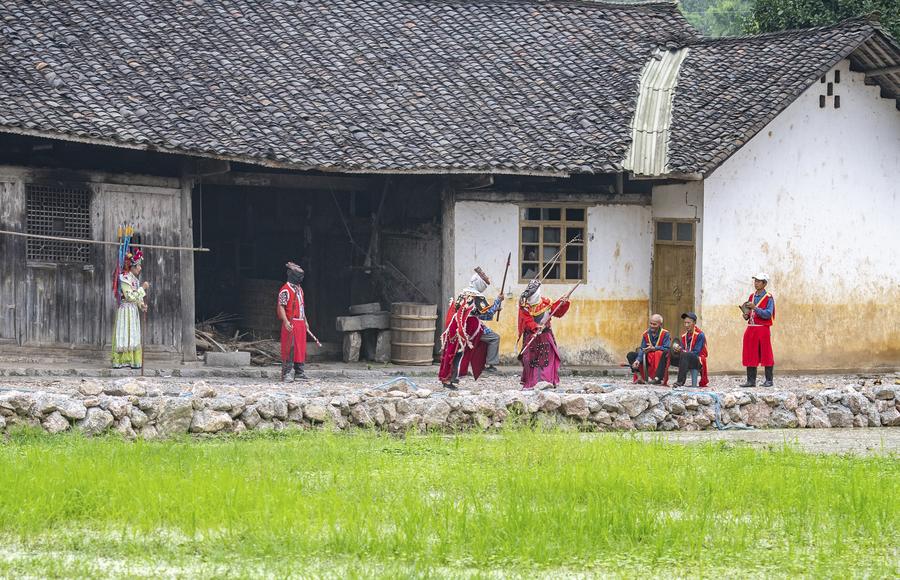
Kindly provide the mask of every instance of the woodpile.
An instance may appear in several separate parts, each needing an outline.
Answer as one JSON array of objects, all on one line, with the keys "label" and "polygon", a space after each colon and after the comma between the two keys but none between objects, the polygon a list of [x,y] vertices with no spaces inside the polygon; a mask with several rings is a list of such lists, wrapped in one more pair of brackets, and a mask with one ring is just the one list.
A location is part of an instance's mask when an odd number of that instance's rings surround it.
[{"label": "woodpile", "polygon": [[197,352],[199,357],[204,356],[206,352],[248,352],[251,356],[251,364],[258,366],[267,366],[280,364],[280,345],[278,341],[267,338],[259,338],[251,333],[246,333],[236,329],[232,334],[231,329],[239,316],[221,313],[213,317],[199,322],[195,326],[195,335]]}]

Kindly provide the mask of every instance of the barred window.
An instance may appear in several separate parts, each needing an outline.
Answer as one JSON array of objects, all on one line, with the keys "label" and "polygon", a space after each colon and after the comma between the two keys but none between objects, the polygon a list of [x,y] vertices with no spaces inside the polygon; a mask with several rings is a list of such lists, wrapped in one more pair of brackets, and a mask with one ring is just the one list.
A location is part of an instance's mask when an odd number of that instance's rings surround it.
[{"label": "barred window", "polygon": [[[545,282],[568,282],[580,280],[586,281],[586,247],[584,243],[586,227],[586,207],[546,206],[527,206],[520,208],[520,283],[524,283],[533,278],[543,271],[545,275]],[[571,242],[562,254],[554,262],[554,259],[567,242]]]},{"label": "barred window", "polygon": [[[36,235],[83,239],[91,239],[90,208],[91,191],[87,186],[75,184],[47,185],[36,184],[26,184],[27,202],[26,211],[27,233]],[[38,238],[28,238],[26,249],[27,260],[34,261],[60,263],[86,263],[90,261],[90,244]]]}]

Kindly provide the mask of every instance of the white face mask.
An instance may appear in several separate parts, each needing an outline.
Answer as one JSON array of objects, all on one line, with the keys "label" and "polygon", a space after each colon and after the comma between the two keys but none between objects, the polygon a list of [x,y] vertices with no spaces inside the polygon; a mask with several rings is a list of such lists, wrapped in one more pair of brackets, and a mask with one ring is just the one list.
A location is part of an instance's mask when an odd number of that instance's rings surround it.
[{"label": "white face mask", "polygon": [[541,300],[541,289],[539,286],[531,296],[527,298],[527,302],[531,305],[538,304]]},{"label": "white face mask", "polygon": [[470,287],[474,290],[479,293],[483,293],[487,288],[487,283],[476,273],[471,279],[470,283]]}]

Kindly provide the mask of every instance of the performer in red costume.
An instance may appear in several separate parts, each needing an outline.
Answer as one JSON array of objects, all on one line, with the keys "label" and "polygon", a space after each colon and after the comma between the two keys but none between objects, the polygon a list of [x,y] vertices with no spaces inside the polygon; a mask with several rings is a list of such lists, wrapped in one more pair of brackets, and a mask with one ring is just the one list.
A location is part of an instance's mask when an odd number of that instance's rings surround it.
[{"label": "performer in red costume", "polygon": [[523,390],[531,390],[538,382],[545,381],[555,386],[559,384],[559,369],[561,362],[559,353],[550,322],[553,317],[559,318],[565,315],[569,308],[568,294],[559,300],[552,302],[547,298],[541,296],[541,281],[532,279],[520,297],[518,323],[518,332],[523,344],[523,350],[520,357],[523,368],[521,382]]},{"label": "performer in red costume", "polygon": [[[626,357],[629,365],[634,370],[633,382],[668,385],[669,351],[671,344],[671,336],[668,330],[662,328],[663,318],[660,314],[651,314],[649,321],[649,329],[643,334],[640,346],[636,351],[627,353]],[[647,377],[651,377],[647,382]]]},{"label": "performer in red costume", "polygon": [[460,377],[466,375],[471,366],[473,376],[477,381],[488,362],[492,365],[498,363],[499,335],[491,331],[482,321],[491,319],[502,304],[502,296],[497,296],[492,305],[488,303],[483,293],[490,284],[490,279],[480,267],[476,267],[469,286],[450,302],[445,319],[444,331],[441,336],[442,353],[439,379],[445,388],[455,389]]},{"label": "performer in red costume", "polygon": [[773,296],[765,290],[769,279],[766,273],[758,273],[753,278],[755,291],[741,308],[747,324],[743,339],[743,347],[742,364],[746,367],[747,379],[741,387],[756,387],[757,367],[760,365],[764,366],[765,380],[762,387],[773,387],[774,357],[771,340],[771,330],[775,317],[775,301]]},{"label": "performer in red costume", "polygon": [[282,382],[292,382],[296,379],[305,380],[304,366],[306,355],[306,339],[307,329],[304,294],[300,285],[304,278],[304,272],[302,268],[292,262],[287,262],[287,281],[280,289],[277,302],[277,314],[282,323],[281,338]]}]

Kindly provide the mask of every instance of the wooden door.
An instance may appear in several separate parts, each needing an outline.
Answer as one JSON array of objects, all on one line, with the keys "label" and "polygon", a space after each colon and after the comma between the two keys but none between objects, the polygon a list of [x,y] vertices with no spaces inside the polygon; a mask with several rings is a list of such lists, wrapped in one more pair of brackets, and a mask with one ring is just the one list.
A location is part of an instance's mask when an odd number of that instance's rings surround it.
[{"label": "wooden door", "polygon": [[681,313],[694,310],[695,286],[695,248],[694,237],[695,227],[693,222],[680,222],[672,220],[661,220],[656,222],[656,237],[653,272],[653,295],[652,306],[653,312],[661,314],[664,319],[664,327],[671,331],[674,336],[681,336]]}]

